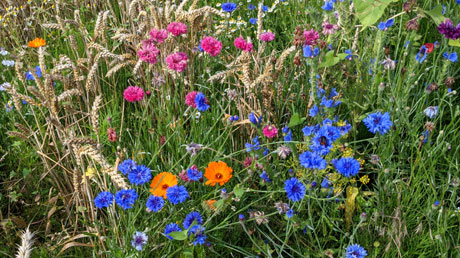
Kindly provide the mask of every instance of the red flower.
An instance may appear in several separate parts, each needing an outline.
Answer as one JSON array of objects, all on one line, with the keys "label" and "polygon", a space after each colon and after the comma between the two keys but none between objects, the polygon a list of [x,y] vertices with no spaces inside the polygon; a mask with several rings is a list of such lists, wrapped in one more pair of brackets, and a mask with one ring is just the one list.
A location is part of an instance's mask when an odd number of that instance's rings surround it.
[{"label": "red flower", "polygon": [[116,131],[112,128],[108,128],[107,130],[108,138],[110,142],[116,142],[117,138],[117,136]]},{"label": "red flower", "polygon": [[434,44],[432,43],[426,43],[424,44],[427,49],[427,53],[431,53],[432,52],[434,48]]}]

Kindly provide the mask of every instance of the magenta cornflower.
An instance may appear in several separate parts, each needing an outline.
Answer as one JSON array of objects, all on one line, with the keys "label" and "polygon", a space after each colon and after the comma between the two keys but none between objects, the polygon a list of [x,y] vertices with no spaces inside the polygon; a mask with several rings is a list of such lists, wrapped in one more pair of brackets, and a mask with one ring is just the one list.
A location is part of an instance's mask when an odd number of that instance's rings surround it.
[{"label": "magenta cornflower", "polygon": [[278,133],[278,129],[274,126],[272,125],[268,125],[264,127],[262,131],[265,137],[266,136],[268,138],[272,138],[276,137]]},{"label": "magenta cornflower", "polygon": [[309,45],[313,46],[317,44],[317,40],[319,39],[319,33],[317,32],[313,29],[309,30],[305,30],[303,34],[305,39],[305,45]]},{"label": "magenta cornflower", "polygon": [[158,62],[158,60],[157,58],[160,52],[160,51],[156,46],[152,44],[144,43],[142,48],[138,51],[138,55],[141,60],[150,64],[154,64]]},{"label": "magenta cornflower", "polygon": [[188,93],[185,98],[187,99],[185,101],[188,106],[192,106],[194,108],[198,107],[197,106],[195,100],[196,96],[198,92],[196,91],[191,91],[193,92]]},{"label": "magenta cornflower", "polygon": [[266,33],[261,33],[259,37],[260,40],[265,42],[269,42],[274,40],[276,35],[271,32],[264,32]]},{"label": "magenta cornflower", "polygon": [[235,37],[234,43],[235,47],[242,50],[246,52],[249,52],[253,50],[253,44],[248,42],[241,37],[237,37],[236,39]]},{"label": "magenta cornflower", "polygon": [[168,32],[164,29],[159,30],[155,29],[152,29],[150,32],[151,39],[156,42],[159,43],[160,43],[164,42],[165,38],[166,40],[168,36]]},{"label": "magenta cornflower", "polygon": [[210,36],[206,36],[208,37],[204,37],[201,42],[201,46],[204,51],[208,53],[212,56],[217,56],[220,52],[222,48],[222,43],[218,40]]},{"label": "magenta cornflower", "polygon": [[323,29],[322,33],[325,35],[329,35],[334,34],[337,29],[339,28],[338,25],[329,23],[328,21],[324,21],[322,24]]},{"label": "magenta cornflower", "polygon": [[182,52],[176,52],[178,53],[170,54],[171,55],[167,56],[166,61],[168,63],[168,67],[173,70],[180,72],[183,72],[185,69],[187,65],[187,62],[188,58],[186,54]]},{"label": "magenta cornflower", "polygon": [[142,88],[135,86],[128,86],[130,87],[126,88],[123,94],[124,97],[126,101],[130,102],[134,102],[142,100],[144,96],[144,91]]},{"label": "magenta cornflower", "polygon": [[168,25],[167,30],[175,36],[178,36],[182,34],[186,34],[187,32],[187,26],[184,24],[180,22],[173,22]]}]

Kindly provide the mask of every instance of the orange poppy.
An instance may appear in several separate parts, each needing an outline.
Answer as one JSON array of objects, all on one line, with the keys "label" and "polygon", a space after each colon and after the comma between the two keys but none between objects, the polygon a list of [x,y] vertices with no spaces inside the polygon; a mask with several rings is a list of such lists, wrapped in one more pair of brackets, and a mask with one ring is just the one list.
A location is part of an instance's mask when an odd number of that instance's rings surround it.
[{"label": "orange poppy", "polygon": [[218,183],[222,186],[223,185],[229,181],[232,177],[232,172],[233,172],[232,168],[228,166],[225,162],[220,161],[218,162],[211,162],[205,170],[205,172],[204,176],[208,179],[205,184],[208,185],[215,186],[217,182]]},{"label": "orange poppy", "polygon": [[150,191],[153,195],[160,196],[161,196],[166,199],[166,191],[169,187],[177,185],[178,182],[176,176],[169,172],[161,172],[153,178],[153,179],[150,186],[151,187]]},{"label": "orange poppy", "polygon": [[40,38],[36,38],[33,40],[28,42],[28,47],[36,48],[41,47],[46,45],[46,41],[44,39]]}]

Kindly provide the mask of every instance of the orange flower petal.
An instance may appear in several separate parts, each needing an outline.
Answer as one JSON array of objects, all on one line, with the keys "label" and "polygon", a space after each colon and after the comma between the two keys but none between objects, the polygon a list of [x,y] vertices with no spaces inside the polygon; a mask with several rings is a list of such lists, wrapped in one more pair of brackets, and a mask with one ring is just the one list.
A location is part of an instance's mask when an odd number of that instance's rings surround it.
[{"label": "orange flower petal", "polygon": [[169,187],[177,185],[178,182],[176,176],[169,172],[161,172],[153,178],[153,179],[150,186],[151,187],[150,191],[152,195],[161,196],[165,199],[166,199],[166,191]]}]

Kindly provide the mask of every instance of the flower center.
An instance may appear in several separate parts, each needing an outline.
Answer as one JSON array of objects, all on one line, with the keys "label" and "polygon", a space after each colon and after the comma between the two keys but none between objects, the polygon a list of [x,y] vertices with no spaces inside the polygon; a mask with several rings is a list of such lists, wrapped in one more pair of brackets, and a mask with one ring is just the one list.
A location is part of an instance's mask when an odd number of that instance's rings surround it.
[{"label": "flower center", "polygon": [[221,173],[217,173],[215,177],[217,178],[215,179],[221,179],[223,177]]},{"label": "flower center", "polygon": [[376,117],[378,118],[375,118],[373,122],[375,123],[373,124],[379,124],[380,122],[380,117]]},{"label": "flower center", "polygon": [[167,184],[163,184],[165,185],[162,185],[162,189],[165,190],[169,187]]}]

